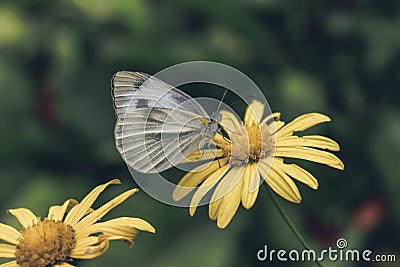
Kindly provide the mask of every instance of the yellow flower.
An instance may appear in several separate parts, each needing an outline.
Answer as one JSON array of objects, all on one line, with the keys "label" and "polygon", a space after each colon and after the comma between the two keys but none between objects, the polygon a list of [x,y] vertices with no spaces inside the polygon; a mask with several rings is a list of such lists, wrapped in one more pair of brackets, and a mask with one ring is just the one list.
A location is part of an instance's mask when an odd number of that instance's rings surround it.
[{"label": "yellow flower", "polygon": [[140,230],[154,233],[155,229],[147,222],[139,218],[121,217],[102,222],[98,221],[112,209],[120,204],[139,190],[135,189],[128,190],[97,209],[92,209],[91,206],[108,185],[121,183],[116,179],[96,187],[80,203],[72,199],[65,201],[63,205],[50,207],[47,217],[42,220],[33,214],[29,209],[23,208],[12,209],[7,212],[14,215],[23,227],[21,232],[10,226],[0,223],[0,240],[5,241],[0,244],[0,258],[9,258],[14,260],[0,265],[0,267],[45,267],[60,266],[64,267],[71,266],[72,259],[92,259],[98,257],[108,249],[110,240],[121,240],[127,242],[131,248],[134,239]]},{"label": "yellow flower", "polygon": [[240,123],[234,115],[227,111],[221,111],[222,117],[221,124],[228,134],[229,140],[218,134],[213,139],[219,149],[215,151],[196,151],[187,160],[200,160],[215,159],[199,166],[184,176],[180,181],[173,194],[173,198],[177,201],[188,195],[192,191],[197,188],[191,200],[189,211],[192,217],[201,200],[211,189],[215,188],[209,206],[209,218],[217,221],[218,228],[224,228],[229,224],[241,203],[244,208],[249,209],[253,206],[257,197],[260,183],[263,179],[272,190],[284,198],[298,204],[301,200],[301,195],[292,178],[305,184],[314,189],[318,189],[318,182],[309,172],[295,164],[286,164],[283,158],[297,158],[327,165],[342,170],[344,166],[341,160],[334,155],[324,150],[339,151],[339,145],[331,139],[319,135],[297,136],[292,134],[303,131],[317,124],[330,121],[330,117],[317,113],[311,113],[302,115],[286,125],[280,119],[280,113],[273,113],[262,120],[265,105],[258,101],[253,101],[247,108],[244,119],[244,123]]}]

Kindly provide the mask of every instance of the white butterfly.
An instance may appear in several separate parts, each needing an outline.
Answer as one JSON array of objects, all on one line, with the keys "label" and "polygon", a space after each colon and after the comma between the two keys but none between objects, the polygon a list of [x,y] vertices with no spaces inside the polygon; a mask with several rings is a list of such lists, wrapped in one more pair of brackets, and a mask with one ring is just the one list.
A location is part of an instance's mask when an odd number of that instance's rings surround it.
[{"label": "white butterfly", "polygon": [[119,152],[128,165],[137,171],[144,173],[152,173],[164,171],[182,162],[188,156],[197,150],[204,139],[212,138],[218,130],[218,124],[221,119],[221,115],[217,114],[212,118],[208,117],[207,113],[199,103],[188,95],[168,84],[154,77],[144,73],[125,71],[119,71],[112,77],[112,93],[117,120],[115,130],[116,145]]}]

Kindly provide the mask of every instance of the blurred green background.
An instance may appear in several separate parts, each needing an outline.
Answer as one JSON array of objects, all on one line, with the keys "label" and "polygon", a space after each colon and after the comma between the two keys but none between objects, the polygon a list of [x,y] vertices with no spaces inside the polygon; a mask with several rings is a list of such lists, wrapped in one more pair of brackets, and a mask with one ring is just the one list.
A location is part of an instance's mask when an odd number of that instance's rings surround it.
[{"label": "blurred green background", "polygon": [[[395,254],[400,261],[400,178],[398,173],[400,145],[400,1],[280,1],[276,0],[224,1],[163,1],[125,0],[27,1],[0,1],[0,178],[0,222],[16,225],[12,216],[5,213],[8,208],[27,207],[44,217],[50,205],[57,204],[70,197],[80,199],[96,185],[115,177],[122,179],[122,186],[113,186],[100,197],[98,204],[135,185],[114,144],[113,129],[115,120],[110,91],[110,79],[115,71],[125,69],[154,73],[173,64],[195,60],[217,61],[235,67],[250,76],[264,92],[273,111],[282,111],[282,120],[289,121],[301,114],[314,111],[328,114],[333,122],[316,127],[313,131],[332,137],[340,143],[342,149],[338,154],[345,164],[345,172],[314,164],[303,164],[320,182],[320,190],[314,191],[299,183],[303,198],[301,205],[280,201],[309,243],[316,248],[335,247],[336,238],[345,237],[352,248],[370,248],[376,253]],[[112,212],[109,217],[124,216],[143,217],[155,226],[158,234],[141,233],[137,239],[133,250],[125,245],[115,242],[107,253],[92,261],[80,261],[80,266],[259,266],[312,266],[312,263],[259,263],[255,255],[266,243],[270,249],[302,248],[274,208],[263,186],[254,208],[248,211],[240,208],[227,230],[220,230],[208,218],[207,207],[202,207],[192,219],[187,209],[169,206],[158,202],[142,191]],[[326,266],[368,266],[360,263],[326,262]],[[387,263],[371,263],[369,266],[399,266]]]}]

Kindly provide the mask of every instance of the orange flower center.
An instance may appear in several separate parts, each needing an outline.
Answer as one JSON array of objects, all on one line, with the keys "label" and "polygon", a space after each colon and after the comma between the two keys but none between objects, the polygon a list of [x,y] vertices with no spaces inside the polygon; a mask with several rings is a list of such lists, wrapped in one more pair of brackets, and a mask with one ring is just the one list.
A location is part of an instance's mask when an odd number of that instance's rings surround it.
[{"label": "orange flower center", "polygon": [[272,155],[275,144],[275,142],[270,131],[270,127],[264,124],[261,128],[258,124],[245,125],[247,124],[242,124],[239,132],[235,133],[230,133],[231,143],[222,145],[222,149],[224,153],[224,157],[228,158],[230,160],[230,164],[239,166],[254,163],[270,155]]},{"label": "orange flower center", "polygon": [[44,220],[22,230],[22,236],[18,241],[15,254],[17,264],[22,267],[50,267],[66,261],[71,251],[75,244],[75,233],[73,228],[61,221],[56,221],[46,218]]}]

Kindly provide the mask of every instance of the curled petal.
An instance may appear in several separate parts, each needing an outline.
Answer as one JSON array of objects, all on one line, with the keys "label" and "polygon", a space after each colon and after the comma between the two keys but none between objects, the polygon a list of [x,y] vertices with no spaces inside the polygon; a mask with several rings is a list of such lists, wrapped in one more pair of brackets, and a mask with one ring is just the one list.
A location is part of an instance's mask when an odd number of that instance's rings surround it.
[{"label": "curled petal", "polygon": [[102,234],[92,239],[85,239],[85,240],[81,242],[90,244],[91,245],[83,246],[75,246],[75,247],[71,252],[70,257],[78,259],[92,259],[97,257],[104,253],[108,248],[109,246],[109,241],[106,235]]},{"label": "curled petal", "polygon": [[17,209],[12,209],[8,210],[8,212],[17,218],[17,219],[24,228],[27,228],[37,223],[38,222],[38,218],[28,209],[24,208],[19,208]]},{"label": "curled petal", "polygon": [[101,222],[93,224],[84,229],[76,233],[77,238],[85,236],[89,236],[96,233],[103,233],[109,236],[117,235],[120,236],[125,236],[130,238],[136,236],[138,230],[143,231],[147,231],[152,233],[156,233],[154,227],[146,221],[142,219],[138,218],[124,217],[120,217],[118,218],[112,219],[105,222]]},{"label": "curled petal", "polygon": [[74,229],[78,231],[98,221],[112,209],[114,208],[123,202],[128,198],[137,192],[138,192],[138,189],[133,189],[125,192],[116,197],[96,210],[89,214],[80,221],[75,225]]},{"label": "curled petal", "polygon": [[64,217],[64,215],[68,212],[75,206],[80,203],[76,200],[74,199],[70,199],[66,201],[65,201],[63,205],[59,206],[54,206],[50,207],[47,217],[56,221],[62,221]]},{"label": "curled petal", "polygon": [[83,218],[87,213],[87,212],[91,207],[100,194],[105,190],[108,185],[113,184],[118,184],[122,183],[117,179],[114,179],[109,182],[102,185],[100,185],[95,188],[81,201],[81,203],[73,207],[64,220],[66,224],[73,226],[75,226],[79,220]]}]

